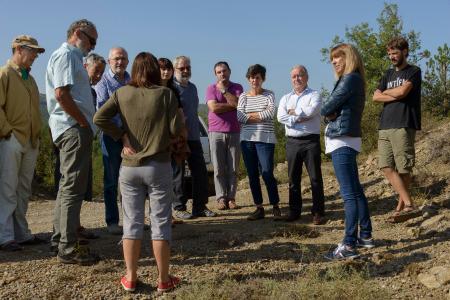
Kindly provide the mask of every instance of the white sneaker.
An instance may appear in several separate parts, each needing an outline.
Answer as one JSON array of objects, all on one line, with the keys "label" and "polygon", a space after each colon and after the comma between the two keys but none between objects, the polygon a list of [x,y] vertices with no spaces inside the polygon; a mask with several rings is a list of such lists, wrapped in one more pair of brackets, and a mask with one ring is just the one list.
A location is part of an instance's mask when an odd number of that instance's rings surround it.
[{"label": "white sneaker", "polygon": [[123,232],[121,227],[117,224],[110,224],[112,225],[108,225],[107,228],[108,233],[115,235],[122,235]]}]

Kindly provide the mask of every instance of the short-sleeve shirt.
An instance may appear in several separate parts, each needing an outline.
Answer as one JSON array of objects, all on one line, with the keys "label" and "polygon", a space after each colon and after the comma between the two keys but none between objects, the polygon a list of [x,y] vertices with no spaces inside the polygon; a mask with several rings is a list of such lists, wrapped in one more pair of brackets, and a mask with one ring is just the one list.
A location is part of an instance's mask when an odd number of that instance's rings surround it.
[{"label": "short-sleeve shirt", "polygon": [[[208,124],[209,132],[237,133],[240,131],[240,126],[237,117],[236,110],[226,112],[217,114],[209,110],[208,117]],[[208,86],[206,93],[206,102],[214,100],[218,103],[227,103],[226,99],[217,88],[215,83]],[[242,86],[240,84],[229,82],[229,87],[228,85],[227,92],[239,97],[243,90]]]},{"label": "short-sleeve shirt", "polygon": [[47,66],[46,75],[46,91],[47,107],[49,115],[49,125],[52,135],[53,141],[56,141],[60,135],[70,128],[77,124],[77,121],[64,111],[56,99],[55,93],[55,89],[69,86],[71,94],[75,103],[88,122],[93,132],[96,131],[93,122],[93,116],[95,113],[95,108],[93,104],[93,98],[88,74],[83,65],[83,54],[81,50],[65,42],[51,56]]},{"label": "short-sleeve shirt", "polygon": [[410,81],[413,86],[410,92],[404,98],[394,101],[385,103],[380,116],[380,120],[379,129],[409,128],[417,130],[421,130],[421,71],[419,67],[408,65],[401,70],[389,69],[382,78],[378,87],[379,91],[383,91],[401,86],[406,81]]}]

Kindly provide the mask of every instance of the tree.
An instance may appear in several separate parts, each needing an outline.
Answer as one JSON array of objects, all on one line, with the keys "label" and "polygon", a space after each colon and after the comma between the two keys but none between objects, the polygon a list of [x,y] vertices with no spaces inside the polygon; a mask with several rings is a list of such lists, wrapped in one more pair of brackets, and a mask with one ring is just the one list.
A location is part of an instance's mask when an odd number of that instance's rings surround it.
[{"label": "tree", "polygon": [[376,148],[377,140],[378,115],[383,106],[371,102],[372,95],[378,85],[380,79],[386,70],[391,66],[386,53],[386,45],[393,37],[400,36],[404,36],[409,41],[409,55],[408,60],[413,64],[417,63],[421,57],[420,46],[421,48],[420,33],[413,31],[403,32],[403,22],[398,13],[398,6],[395,4],[384,3],[384,7],[377,19],[378,29],[376,32],[365,22],[350,28],[345,28],[344,39],[339,36],[335,36],[331,43],[331,47],[321,49],[323,60],[329,62],[329,52],[332,47],[340,43],[346,42],[352,44],[359,50],[365,65],[367,88],[367,100],[362,122],[362,129],[364,136],[363,151],[369,151]]},{"label": "tree", "polygon": [[424,109],[429,111],[436,115],[447,116],[449,115],[450,107],[450,65],[450,49],[446,43],[437,49],[437,54],[430,58],[426,64],[427,68],[424,76],[423,87],[423,99]]}]

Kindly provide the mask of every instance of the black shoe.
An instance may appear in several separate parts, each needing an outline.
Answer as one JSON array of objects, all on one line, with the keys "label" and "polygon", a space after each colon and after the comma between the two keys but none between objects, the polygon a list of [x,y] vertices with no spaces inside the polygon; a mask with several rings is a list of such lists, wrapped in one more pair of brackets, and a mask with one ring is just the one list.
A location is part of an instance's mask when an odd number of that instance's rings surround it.
[{"label": "black shoe", "polygon": [[273,206],[273,211],[272,209],[274,220],[276,221],[281,219],[282,217],[281,212],[281,208],[280,210],[279,206]]},{"label": "black shoe", "polygon": [[58,245],[50,245],[49,252],[50,255],[53,256],[57,256],[58,254]]},{"label": "black shoe", "polygon": [[92,265],[96,263],[100,260],[99,256],[95,254],[90,252],[89,248],[77,245],[72,253],[64,255],[60,255],[58,252],[57,260],[58,258],[58,262],[65,264],[76,264],[84,266],[87,266]]},{"label": "black shoe", "polygon": [[247,219],[248,220],[252,221],[255,220],[263,219],[265,216],[264,208],[262,207],[257,207],[255,211],[248,216]]},{"label": "black shoe", "polygon": [[33,237],[31,239],[18,243],[20,245],[33,245],[44,244],[48,242],[48,241],[42,238],[40,238],[35,235],[33,235]]},{"label": "black shoe", "polygon": [[284,219],[283,220],[287,222],[293,222],[299,220],[301,215],[302,214],[298,213],[290,211],[288,215],[284,217]]},{"label": "black shoe", "polygon": [[20,251],[24,248],[15,241],[11,241],[11,242],[6,243],[0,246],[0,250],[10,252]]}]

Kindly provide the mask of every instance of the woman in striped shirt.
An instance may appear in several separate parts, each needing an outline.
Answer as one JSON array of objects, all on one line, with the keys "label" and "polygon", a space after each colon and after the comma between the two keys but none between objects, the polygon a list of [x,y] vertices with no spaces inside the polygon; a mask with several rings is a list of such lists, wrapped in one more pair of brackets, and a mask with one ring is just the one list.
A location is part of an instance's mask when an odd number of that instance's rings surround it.
[{"label": "woman in striped shirt", "polygon": [[273,174],[274,158],[274,152],[276,140],[273,121],[275,112],[274,97],[274,92],[262,88],[262,84],[265,79],[266,70],[264,66],[257,64],[249,67],[246,76],[249,82],[250,90],[242,93],[239,98],[237,109],[237,114],[238,120],[241,124],[241,147],[243,159],[246,167],[253,199],[257,209],[246,218],[249,220],[256,220],[264,218],[265,214],[263,206],[263,201],[259,177],[261,173],[267,189],[270,204],[273,205],[273,215],[276,219],[281,217],[280,209],[278,205],[279,201],[277,182]]}]

